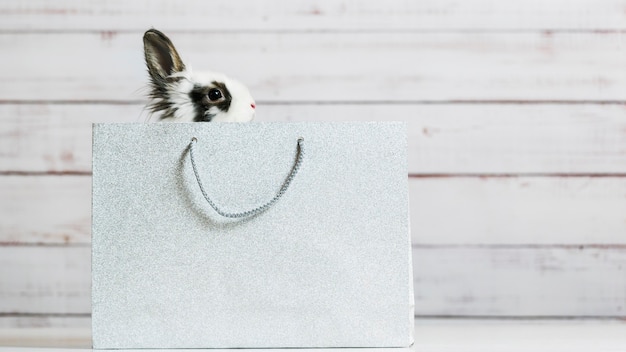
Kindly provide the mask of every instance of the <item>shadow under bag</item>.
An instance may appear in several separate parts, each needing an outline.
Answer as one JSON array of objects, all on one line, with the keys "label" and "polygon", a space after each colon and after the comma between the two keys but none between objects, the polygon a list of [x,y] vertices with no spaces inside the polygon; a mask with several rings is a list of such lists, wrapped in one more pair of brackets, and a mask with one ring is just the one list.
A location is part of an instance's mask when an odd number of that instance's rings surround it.
[{"label": "shadow under bag", "polygon": [[414,308],[410,238],[405,124],[401,123],[184,123],[176,124],[94,124],[93,133],[92,329],[94,349],[170,348],[234,348],[407,347],[413,343]]}]

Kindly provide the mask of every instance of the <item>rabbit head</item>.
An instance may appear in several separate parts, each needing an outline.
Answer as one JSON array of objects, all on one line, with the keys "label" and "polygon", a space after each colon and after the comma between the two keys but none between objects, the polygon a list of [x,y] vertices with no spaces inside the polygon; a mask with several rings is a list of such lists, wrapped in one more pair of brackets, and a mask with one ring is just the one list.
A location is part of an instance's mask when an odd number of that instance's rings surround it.
[{"label": "rabbit head", "polygon": [[210,121],[227,122],[244,122],[251,121],[254,117],[256,105],[249,91],[245,85],[220,73],[207,71],[199,72],[194,72],[184,64],[170,39],[158,30],[150,29],[143,36],[145,60],[150,77],[150,91],[149,96],[152,100],[148,107],[154,113],[160,113],[161,120],[165,121],[188,122],[206,122]]}]

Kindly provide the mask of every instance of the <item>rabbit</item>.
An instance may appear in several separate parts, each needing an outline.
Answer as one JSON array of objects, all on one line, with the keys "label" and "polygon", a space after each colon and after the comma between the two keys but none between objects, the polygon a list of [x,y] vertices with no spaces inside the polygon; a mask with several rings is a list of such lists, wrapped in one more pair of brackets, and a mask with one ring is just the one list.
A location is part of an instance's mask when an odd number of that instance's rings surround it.
[{"label": "rabbit", "polygon": [[152,100],[147,107],[152,113],[160,113],[160,120],[166,122],[250,122],[255,116],[256,104],[247,87],[238,81],[230,78],[223,74],[209,71],[193,72],[190,67],[186,67],[170,39],[161,32],[155,29],[149,29],[143,36],[145,60],[150,78],[150,91],[149,96]]}]

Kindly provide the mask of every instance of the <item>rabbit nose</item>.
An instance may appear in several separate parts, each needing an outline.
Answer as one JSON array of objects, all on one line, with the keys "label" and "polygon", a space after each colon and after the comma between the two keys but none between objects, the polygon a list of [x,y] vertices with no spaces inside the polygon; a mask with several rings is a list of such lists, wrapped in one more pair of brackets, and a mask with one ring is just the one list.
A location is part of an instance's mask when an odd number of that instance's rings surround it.
[{"label": "rabbit nose", "polygon": [[252,108],[253,109],[257,108],[256,107],[255,103],[251,103],[250,105]]}]

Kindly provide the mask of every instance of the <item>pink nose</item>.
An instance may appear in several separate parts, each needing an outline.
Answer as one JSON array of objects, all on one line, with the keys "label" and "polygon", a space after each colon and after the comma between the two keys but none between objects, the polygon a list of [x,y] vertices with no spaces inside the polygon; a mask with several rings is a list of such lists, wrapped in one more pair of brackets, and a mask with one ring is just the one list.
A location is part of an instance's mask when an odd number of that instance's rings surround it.
[{"label": "pink nose", "polygon": [[253,103],[252,102],[250,106],[254,109],[256,108],[256,105]]}]

